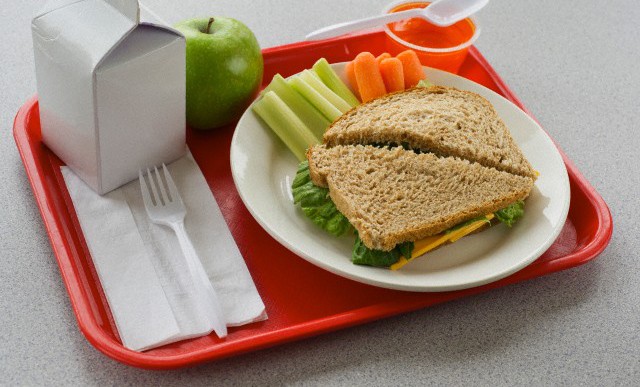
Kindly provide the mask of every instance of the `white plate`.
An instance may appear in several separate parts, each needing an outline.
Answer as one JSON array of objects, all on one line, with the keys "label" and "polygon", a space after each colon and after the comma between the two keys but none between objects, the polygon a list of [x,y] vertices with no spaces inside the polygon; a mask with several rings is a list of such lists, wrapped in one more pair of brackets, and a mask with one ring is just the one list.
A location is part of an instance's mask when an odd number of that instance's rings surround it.
[{"label": "white plate", "polygon": [[[334,237],[319,228],[306,218],[300,209],[294,206],[290,187],[298,162],[288,149],[249,108],[238,123],[231,145],[231,165],[233,177],[240,196],[252,215],[269,234],[291,251],[310,262],[335,274],[368,284],[393,289],[428,292],[462,289],[493,282],[517,271],[535,260],[553,243],[563,227],[569,209],[570,193],[568,177],[562,158],[549,137],[536,122],[509,101],[489,89],[459,76],[429,68],[425,68],[429,80],[436,84],[476,92],[489,100],[511,131],[512,135],[530,162],[540,175],[526,204],[525,216],[511,229],[501,224],[477,234],[469,236],[417,259],[397,271],[354,265],[350,260],[354,236]],[[334,64],[334,68],[342,77],[344,64]]]}]

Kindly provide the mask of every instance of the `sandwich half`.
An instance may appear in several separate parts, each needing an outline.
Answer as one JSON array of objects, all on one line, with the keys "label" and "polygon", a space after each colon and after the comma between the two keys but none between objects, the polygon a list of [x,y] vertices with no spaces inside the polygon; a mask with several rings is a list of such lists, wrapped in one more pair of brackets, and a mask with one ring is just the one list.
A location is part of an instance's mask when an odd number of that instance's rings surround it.
[{"label": "sandwich half", "polygon": [[[399,147],[380,147],[368,145],[316,145],[307,150],[308,168],[306,180],[298,178],[293,185],[294,198],[308,215],[310,210],[304,208],[312,194],[320,196],[315,187],[328,188],[328,195],[339,212],[357,232],[357,240],[354,249],[354,262],[396,268],[412,258],[438,246],[455,240],[488,224],[495,214],[527,198],[534,184],[534,178],[498,170],[456,157],[445,157],[427,153],[419,153]],[[368,258],[361,259],[364,250],[384,256],[382,261],[372,261]],[[330,214],[330,207],[318,210]],[[328,222],[339,223],[339,217],[334,218]],[[383,254],[395,251],[401,253]]]},{"label": "sandwich half", "polygon": [[354,144],[395,144],[423,152],[429,152],[445,156],[454,156],[517,175],[529,177],[535,180],[537,175],[511,136],[510,132],[489,101],[477,94],[448,87],[433,86],[428,88],[417,87],[406,91],[389,94],[360,105],[341,116],[325,132],[323,139],[327,146]]}]

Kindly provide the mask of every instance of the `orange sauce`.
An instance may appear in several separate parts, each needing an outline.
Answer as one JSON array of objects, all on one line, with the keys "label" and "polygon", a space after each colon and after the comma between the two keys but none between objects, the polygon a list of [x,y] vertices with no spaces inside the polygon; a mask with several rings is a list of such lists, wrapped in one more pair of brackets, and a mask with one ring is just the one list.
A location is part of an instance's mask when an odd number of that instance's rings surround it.
[{"label": "orange sauce", "polygon": [[[474,35],[476,28],[473,22],[468,18],[460,21],[448,27],[438,27],[418,17],[398,22],[387,25],[391,32],[404,41],[423,48],[425,50],[415,50],[424,65],[440,68],[452,72],[456,72],[466,56],[467,48],[449,52],[433,52],[428,49],[445,49],[458,46],[468,41]],[[395,7],[389,12],[397,12],[415,8],[426,8],[430,2],[408,2]],[[387,46],[390,53],[395,54],[412,47],[405,46],[389,37]]]}]

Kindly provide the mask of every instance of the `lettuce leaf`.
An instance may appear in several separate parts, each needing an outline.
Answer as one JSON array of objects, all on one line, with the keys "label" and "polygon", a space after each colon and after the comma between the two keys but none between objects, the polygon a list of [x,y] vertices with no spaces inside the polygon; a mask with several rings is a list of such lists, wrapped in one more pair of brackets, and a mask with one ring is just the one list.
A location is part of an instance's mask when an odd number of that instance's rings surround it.
[{"label": "lettuce leaf", "polygon": [[364,245],[362,241],[356,233],[356,242],[355,240],[352,256],[352,261],[354,264],[381,267],[388,267],[395,263],[403,256],[408,259],[410,258],[414,247],[413,242],[406,242],[396,245],[396,247],[390,251],[385,251],[370,249]]},{"label": "lettuce leaf", "polygon": [[308,161],[305,160],[299,164],[297,172],[292,184],[292,191],[294,200],[294,204],[299,204],[303,212],[312,222],[331,234],[335,236],[340,236],[353,228],[344,215],[338,211],[330,197],[328,189],[316,186],[311,180],[309,170]]},{"label": "lettuce leaf", "polygon": [[434,84],[430,82],[430,81],[426,79],[421,79],[416,86],[417,87],[429,87],[434,86]]},{"label": "lettuce leaf", "polygon": [[512,227],[515,222],[521,218],[524,214],[524,201],[520,200],[503,209],[496,211],[495,214],[496,218],[502,222],[509,227]]}]

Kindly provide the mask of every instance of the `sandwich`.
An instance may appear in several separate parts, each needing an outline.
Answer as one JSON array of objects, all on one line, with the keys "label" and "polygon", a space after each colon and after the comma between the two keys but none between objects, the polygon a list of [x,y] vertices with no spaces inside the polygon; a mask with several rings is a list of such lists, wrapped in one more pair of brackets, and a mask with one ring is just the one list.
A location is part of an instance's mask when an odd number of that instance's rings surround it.
[{"label": "sandwich", "polygon": [[307,160],[300,165],[292,186],[294,201],[313,222],[334,235],[353,232],[355,240],[352,256],[353,263],[397,269],[427,252],[500,222],[510,226],[524,214],[524,201],[530,194],[537,175],[511,136],[509,131],[489,102],[477,94],[446,87],[430,87],[389,94],[356,107],[337,119],[324,134],[323,144],[310,147],[306,154]]},{"label": "sandwich", "polygon": [[428,88],[418,87],[402,92],[388,94],[352,109],[340,117],[328,128],[323,137],[323,142],[329,147],[340,144],[398,144],[412,149],[444,156],[454,156],[514,174],[536,178],[535,172],[511,136],[510,132],[489,101],[475,93],[448,87],[433,86]]}]

